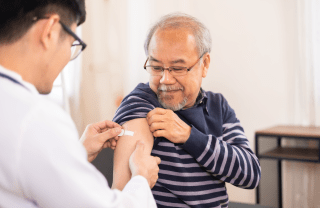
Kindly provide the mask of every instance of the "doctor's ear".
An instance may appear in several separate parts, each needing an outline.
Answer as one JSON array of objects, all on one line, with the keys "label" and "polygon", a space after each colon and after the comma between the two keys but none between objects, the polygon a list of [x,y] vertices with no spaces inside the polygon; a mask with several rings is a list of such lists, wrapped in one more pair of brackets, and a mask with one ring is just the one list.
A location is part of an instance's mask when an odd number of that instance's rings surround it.
[{"label": "doctor's ear", "polygon": [[60,32],[62,28],[59,22],[60,20],[60,19],[59,15],[55,14],[53,14],[47,19],[40,19],[45,22],[41,25],[42,27],[40,39],[40,41],[43,45],[43,46],[46,50],[52,46],[56,45],[58,43],[60,36]]},{"label": "doctor's ear", "polygon": [[208,69],[209,69],[210,61],[210,55],[211,54],[207,53],[203,55],[202,59],[204,67],[203,66],[202,76],[204,79],[207,75]]}]

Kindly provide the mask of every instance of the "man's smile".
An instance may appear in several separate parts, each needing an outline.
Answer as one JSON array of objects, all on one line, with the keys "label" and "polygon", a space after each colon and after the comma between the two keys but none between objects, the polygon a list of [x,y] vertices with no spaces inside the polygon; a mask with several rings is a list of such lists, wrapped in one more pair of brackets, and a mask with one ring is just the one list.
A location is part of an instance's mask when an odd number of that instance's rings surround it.
[{"label": "man's smile", "polygon": [[163,93],[173,93],[178,92],[183,90],[180,89],[176,89],[178,90],[167,90],[165,91],[161,90],[158,92]]}]

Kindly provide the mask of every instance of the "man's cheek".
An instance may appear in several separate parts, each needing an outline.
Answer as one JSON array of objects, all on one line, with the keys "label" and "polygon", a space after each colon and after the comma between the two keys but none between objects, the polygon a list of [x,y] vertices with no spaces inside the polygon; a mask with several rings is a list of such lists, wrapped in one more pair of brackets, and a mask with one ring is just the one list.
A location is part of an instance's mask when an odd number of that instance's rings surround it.
[{"label": "man's cheek", "polygon": [[151,89],[156,93],[157,93],[157,89],[159,84],[157,84],[152,80],[150,80],[150,84],[149,84]]}]

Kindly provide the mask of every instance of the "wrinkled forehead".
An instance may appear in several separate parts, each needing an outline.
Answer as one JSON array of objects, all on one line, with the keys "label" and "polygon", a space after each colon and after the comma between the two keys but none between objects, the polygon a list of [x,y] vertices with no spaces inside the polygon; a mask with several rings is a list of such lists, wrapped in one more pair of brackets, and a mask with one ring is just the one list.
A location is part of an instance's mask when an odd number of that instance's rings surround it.
[{"label": "wrinkled forehead", "polygon": [[196,43],[195,37],[194,36],[191,30],[186,28],[166,28],[164,29],[159,29],[155,32],[150,41],[149,48],[150,55],[154,54],[165,53],[190,53],[197,52]]}]

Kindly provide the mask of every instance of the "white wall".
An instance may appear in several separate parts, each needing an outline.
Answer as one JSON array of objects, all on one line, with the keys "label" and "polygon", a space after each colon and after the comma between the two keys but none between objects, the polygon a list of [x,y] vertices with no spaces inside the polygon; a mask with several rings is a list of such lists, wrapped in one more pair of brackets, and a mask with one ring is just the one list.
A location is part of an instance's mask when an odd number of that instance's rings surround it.
[{"label": "white wall", "polygon": [[107,119],[111,120],[117,107],[115,103],[118,96],[123,94],[123,78],[125,77],[124,70],[127,66],[126,61],[128,57],[126,53],[127,45],[127,21],[126,16],[127,14],[125,1],[117,1],[95,0],[86,2],[87,19],[83,26],[83,39],[88,45],[83,54],[83,62],[81,87],[81,112],[83,120],[77,122],[80,131],[83,131],[86,125],[93,122],[97,122],[101,120]]},{"label": "white wall", "polygon": [[[220,92],[226,97],[230,104],[234,109],[244,128],[252,148],[254,149],[254,131],[275,125],[288,123],[291,105],[290,100],[289,75],[292,68],[298,66],[296,35],[294,1],[288,1],[270,0],[266,1],[248,0],[229,0],[227,1],[199,1],[197,9],[199,16],[210,29],[213,37],[212,66],[208,75],[203,84],[205,89]],[[231,201],[248,202],[255,203],[254,191],[242,190],[233,186],[227,186]],[[264,168],[266,167],[262,166],[262,174],[268,174]],[[204,8],[204,4],[210,5]]]},{"label": "white wall", "polygon": [[[253,149],[254,147],[254,131],[278,124],[287,124],[292,122],[293,102],[293,72],[298,65],[296,0],[134,0],[96,0],[87,2],[87,8],[88,18],[83,27],[83,38],[89,45],[83,55],[83,70],[82,89],[81,112],[83,120],[77,122],[81,132],[88,123],[106,119],[111,119],[116,109],[115,101],[118,95],[124,95],[128,92],[138,83],[148,81],[142,67],[145,60],[143,52],[143,41],[150,24],[155,21],[161,16],[170,12],[179,11],[185,12],[198,18],[210,29],[213,41],[213,49],[211,55],[211,64],[207,78],[203,82],[203,89],[222,93],[234,109],[244,128]],[[254,191],[240,189],[228,185],[228,190],[231,201],[254,203],[255,199]],[[134,21],[140,18],[148,18],[143,21]],[[148,2],[144,7],[138,5],[144,2]],[[129,22],[134,22],[134,27],[129,27]],[[139,16],[128,17],[134,14]]]}]

